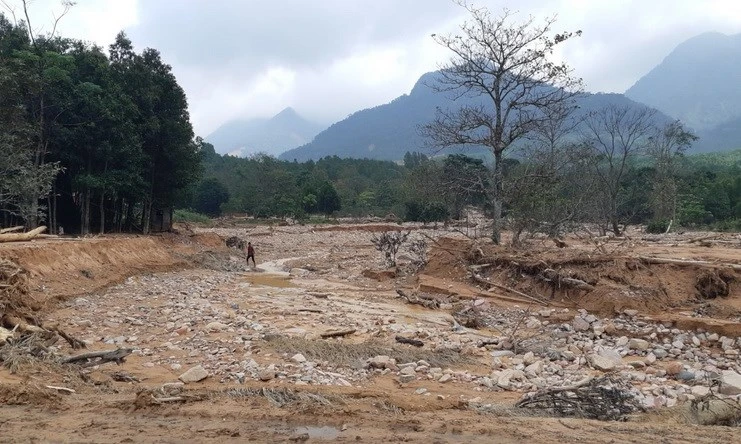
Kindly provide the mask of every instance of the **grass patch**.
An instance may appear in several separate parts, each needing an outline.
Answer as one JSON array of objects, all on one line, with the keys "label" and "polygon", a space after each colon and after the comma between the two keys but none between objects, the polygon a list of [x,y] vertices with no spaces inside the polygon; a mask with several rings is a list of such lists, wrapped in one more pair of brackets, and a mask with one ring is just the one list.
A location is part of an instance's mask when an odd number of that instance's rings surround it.
[{"label": "grass patch", "polygon": [[267,342],[276,352],[292,354],[300,353],[310,360],[316,360],[327,361],[334,365],[355,368],[363,368],[367,359],[380,355],[386,355],[395,359],[397,363],[416,362],[422,360],[426,361],[433,367],[444,367],[468,362],[465,358],[453,350],[435,351],[407,346],[389,346],[380,341],[369,341],[361,343],[351,343],[334,340],[311,340],[300,338],[277,335],[266,337]]},{"label": "grass patch", "polygon": [[177,223],[182,223],[186,222],[191,223],[195,223],[209,225],[211,224],[211,219],[207,216],[203,214],[187,209],[175,209],[173,215],[173,221]]}]

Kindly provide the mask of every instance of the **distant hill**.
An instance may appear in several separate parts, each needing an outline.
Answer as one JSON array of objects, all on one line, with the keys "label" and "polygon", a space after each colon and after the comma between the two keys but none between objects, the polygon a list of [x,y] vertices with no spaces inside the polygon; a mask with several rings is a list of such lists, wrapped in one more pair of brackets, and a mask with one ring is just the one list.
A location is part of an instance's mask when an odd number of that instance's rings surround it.
[{"label": "distant hill", "polygon": [[[446,93],[437,92],[429,86],[437,82],[439,71],[422,75],[409,94],[400,96],[389,103],[354,113],[347,118],[334,124],[316,136],[312,142],[286,152],[281,155],[281,159],[304,161],[334,155],[341,157],[364,158],[384,160],[397,160],[402,159],[406,151],[417,151],[431,154],[428,142],[418,134],[418,128],[434,119],[438,107],[444,109],[465,104],[488,103],[479,98],[461,98],[455,101]],[[621,106],[625,105],[644,108],[647,106],[635,102],[620,94],[586,94],[578,100],[579,113],[586,113],[610,104]],[[657,119],[663,122],[671,121],[671,118],[659,113]],[[484,152],[484,150],[468,149],[467,153],[475,155]]]},{"label": "distant hill", "polygon": [[741,147],[741,34],[729,35],[718,33],[705,33],[690,39],[680,44],[657,66],[635,83],[625,94],[632,99],[656,108],[682,121],[689,127],[695,130],[701,138],[697,145],[698,151],[725,150]]},{"label": "distant hill", "polygon": [[325,127],[306,120],[289,107],[269,119],[234,120],[226,123],[204,139],[214,145],[216,152],[220,154],[230,154],[244,157],[259,152],[263,152],[276,156],[285,151],[307,143]]}]

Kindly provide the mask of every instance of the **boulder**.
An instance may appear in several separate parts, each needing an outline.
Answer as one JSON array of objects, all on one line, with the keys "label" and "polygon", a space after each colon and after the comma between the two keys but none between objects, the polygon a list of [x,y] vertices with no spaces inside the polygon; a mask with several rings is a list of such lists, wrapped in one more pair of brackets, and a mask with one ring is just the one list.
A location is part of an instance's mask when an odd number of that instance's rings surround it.
[{"label": "boulder", "polygon": [[300,364],[306,362],[307,360],[304,356],[303,354],[298,353],[291,357],[291,359],[292,361]]},{"label": "boulder", "polygon": [[721,386],[719,391],[721,394],[733,396],[741,394],[741,374],[738,373],[732,370],[724,370],[721,375]]},{"label": "boulder", "polygon": [[589,362],[593,368],[604,371],[608,371],[612,370],[616,367],[616,363],[614,360],[604,356],[593,354],[588,357]]},{"label": "boulder", "polygon": [[573,327],[575,331],[588,331],[590,327],[590,323],[588,322],[580,316],[576,316],[573,321],[572,323],[572,327]]},{"label": "boulder", "polygon": [[636,350],[643,351],[648,350],[650,343],[647,341],[642,339],[636,338],[632,338],[628,343],[628,348],[632,350]]},{"label": "boulder", "polygon": [[184,383],[191,383],[198,382],[202,380],[208,378],[209,374],[200,364],[198,366],[191,368],[184,373],[180,375],[178,379]]}]

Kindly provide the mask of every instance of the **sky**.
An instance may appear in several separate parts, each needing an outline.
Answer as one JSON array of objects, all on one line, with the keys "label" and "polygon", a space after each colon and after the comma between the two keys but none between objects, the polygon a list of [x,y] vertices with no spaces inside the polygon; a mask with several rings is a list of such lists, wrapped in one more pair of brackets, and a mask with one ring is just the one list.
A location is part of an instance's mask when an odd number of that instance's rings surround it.
[{"label": "sky", "polygon": [[[380,105],[409,92],[421,75],[439,68],[451,55],[435,43],[430,35],[452,33],[467,19],[468,12],[450,0],[80,0],[59,23],[58,32],[65,36],[79,38],[107,47],[121,29],[128,34],[138,52],[149,46],[159,50],[186,92],[195,133],[205,137],[228,120],[269,117],[290,106],[307,119],[328,125],[362,109]],[[588,92],[623,92],[685,40],[703,32],[741,33],[741,1],[731,0],[474,0],[472,4],[489,8],[494,14],[508,8],[524,21],[530,14],[538,20],[555,15],[557,20],[554,30],[582,30],[582,36],[564,44],[556,56],[569,64],[583,81]],[[31,0],[30,11],[33,28],[48,33],[62,8],[59,0]],[[6,4],[19,6],[20,0],[3,0]]]}]

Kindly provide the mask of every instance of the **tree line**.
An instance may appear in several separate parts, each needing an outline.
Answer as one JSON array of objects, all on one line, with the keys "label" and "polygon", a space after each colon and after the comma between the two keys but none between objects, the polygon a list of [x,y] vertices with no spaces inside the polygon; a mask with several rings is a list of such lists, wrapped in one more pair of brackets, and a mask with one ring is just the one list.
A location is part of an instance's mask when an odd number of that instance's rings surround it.
[{"label": "tree line", "polygon": [[[672,219],[675,227],[712,227],[718,229],[741,230],[741,151],[686,156],[681,149],[672,151],[667,159],[660,153],[636,150],[625,157],[623,170],[615,182],[614,202],[605,200],[608,162],[582,143],[545,152],[531,144],[517,151],[519,156],[505,158],[502,163],[503,179],[507,186],[503,193],[503,221],[517,239],[539,233],[554,236],[587,224],[605,232],[613,229],[613,219],[619,230],[630,224],[648,224],[652,230],[664,231]],[[473,158],[462,154],[431,156],[417,152],[407,152],[401,162],[329,157],[303,163],[284,161],[265,155],[242,158],[216,154],[211,144],[200,141],[204,173],[203,179],[188,188],[177,205],[214,217],[227,213],[304,220],[320,214],[336,217],[394,217],[402,221],[439,222],[466,217],[466,209],[474,207],[491,217],[492,209],[489,194],[492,177],[491,159]],[[665,139],[662,146],[670,146]]]},{"label": "tree line", "polygon": [[138,54],[124,33],[118,35],[106,54],[100,46],[54,34],[36,35],[27,14],[24,20],[17,20],[14,9],[8,15],[0,14],[0,187],[0,220],[3,225],[23,224],[30,228],[44,222],[54,234],[62,230],[84,234],[95,232],[140,231],[146,233],[169,211],[183,189],[198,179],[201,171],[199,152],[189,117],[185,93],[157,50],[148,48]]}]

